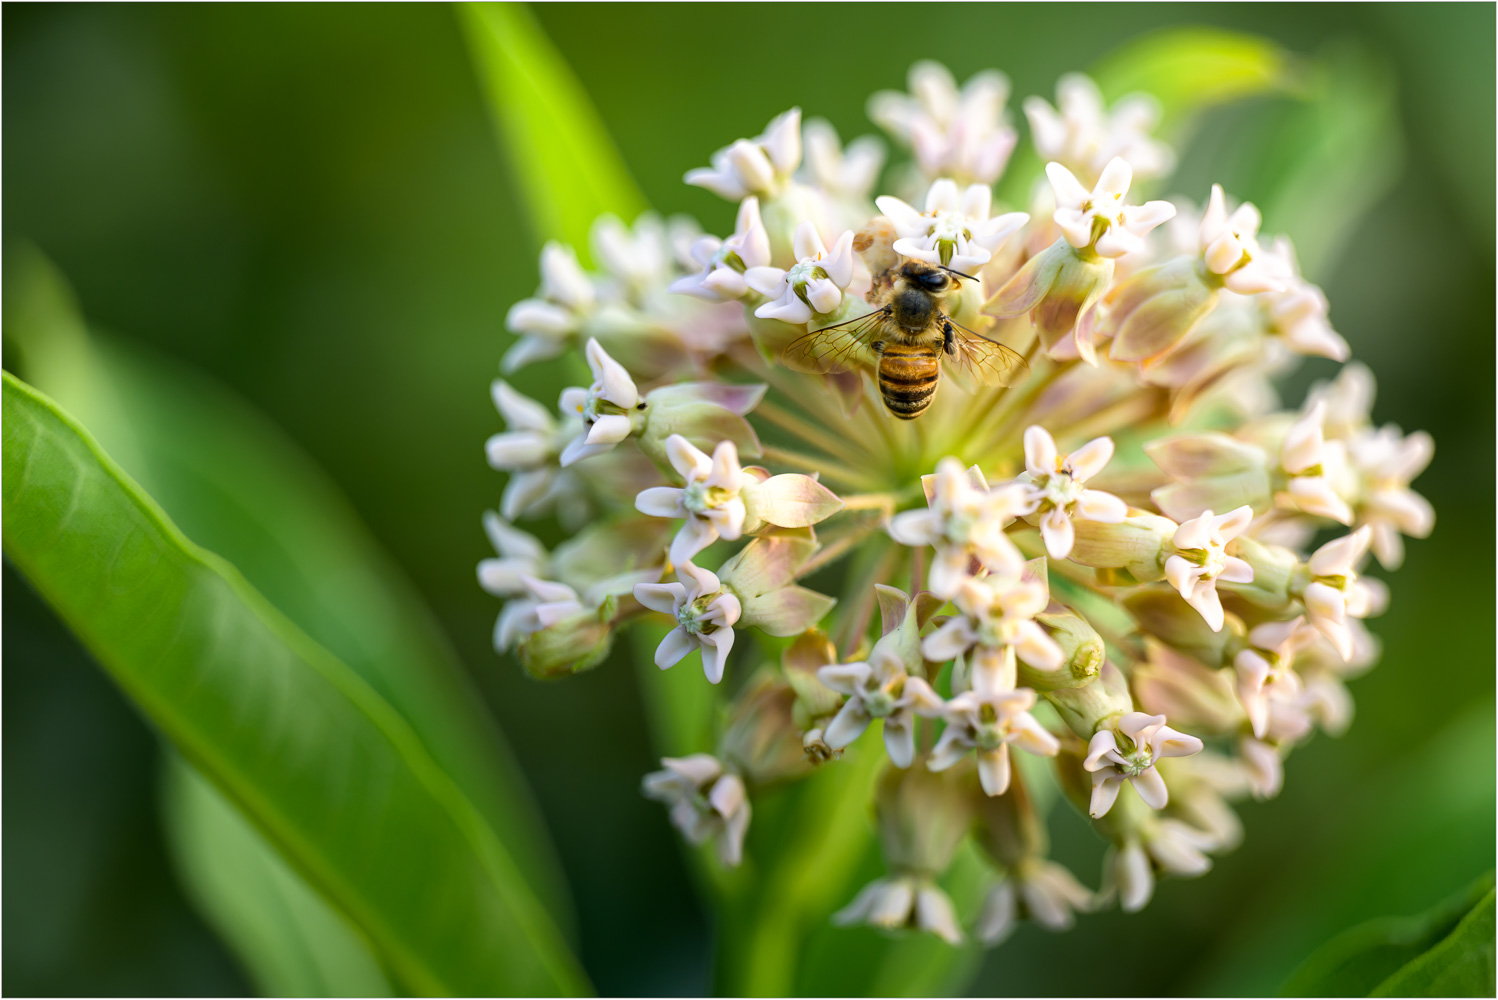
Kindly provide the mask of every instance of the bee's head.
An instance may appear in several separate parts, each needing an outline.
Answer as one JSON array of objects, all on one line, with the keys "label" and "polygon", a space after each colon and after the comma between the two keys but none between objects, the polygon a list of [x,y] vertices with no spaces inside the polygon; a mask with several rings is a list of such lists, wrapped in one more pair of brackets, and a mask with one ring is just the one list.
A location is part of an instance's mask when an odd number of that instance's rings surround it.
[{"label": "bee's head", "polygon": [[904,287],[938,297],[943,296],[956,288],[960,280],[968,276],[947,268],[931,265],[920,261],[908,260],[900,266],[899,275]]}]

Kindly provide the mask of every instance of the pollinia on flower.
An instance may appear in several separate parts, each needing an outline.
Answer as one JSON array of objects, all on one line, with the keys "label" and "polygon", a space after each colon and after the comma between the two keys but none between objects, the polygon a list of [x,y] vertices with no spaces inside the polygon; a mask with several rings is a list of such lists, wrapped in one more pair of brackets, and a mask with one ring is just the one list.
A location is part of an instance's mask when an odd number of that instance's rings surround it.
[{"label": "pollinia on flower", "polygon": [[[1202,208],[1157,197],[1176,154],[1151,133],[1159,109],[1143,94],[1106,106],[1092,82],[1075,74],[1022,106],[1044,172],[1001,188],[1035,192],[1021,207],[994,196],[1018,140],[1002,73],[980,73],[961,86],[937,63],[912,68],[909,93],[875,94],[869,114],[911,158],[880,188],[883,146],[866,136],[843,147],[834,128],[791,108],[754,137],[728,142],[685,179],[736,204],[731,233],[705,236],[690,220],[600,218],[587,271],[570,247],[545,246],[538,293],[509,310],[514,341],[492,392],[505,427],[487,442],[488,462],[510,478],[485,525],[496,554],[479,565],[479,584],[503,601],[494,642],[540,679],[598,667],[624,627],[654,627],[658,667],[697,662],[724,706],[717,740],[643,778],[688,842],[712,844],[723,866],[756,857],[754,802],[780,786],[878,757],[872,812],[887,874],[847,898],[834,920],[998,944],[1024,919],[1058,932],[1098,905],[1144,908],[1162,877],[1198,877],[1245,835],[1230,803],[1278,794],[1291,752],[1320,729],[1339,734],[1352,720],[1346,682],[1375,662],[1378,644],[1364,623],[1390,600],[1368,563],[1397,568],[1407,537],[1426,537],[1435,514],[1411,484],[1433,457],[1430,436],[1372,424],[1373,375],[1354,362],[1295,409],[1277,410],[1269,380],[1299,354],[1346,361],[1351,342],[1332,328],[1326,297],[1300,273],[1288,237],[1261,233],[1260,213],[1213,185]],[[1048,856],[1039,783],[1052,782],[1109,844],[1093,889]],[[522,370],[568,354],[586,363],[592,382],[563,392],[559,407],[524,396]],[[940,880],[969,837],[992,870],[975,912],[960,913]],[[554,514],[572,534],[552,551],[516,524]],[[886,401],[918,399],[895,418]]]}]

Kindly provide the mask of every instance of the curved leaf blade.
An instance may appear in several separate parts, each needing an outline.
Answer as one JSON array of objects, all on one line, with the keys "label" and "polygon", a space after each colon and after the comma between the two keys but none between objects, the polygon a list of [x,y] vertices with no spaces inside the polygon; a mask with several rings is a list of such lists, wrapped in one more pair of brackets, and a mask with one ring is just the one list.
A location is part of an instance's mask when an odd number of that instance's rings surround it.
[{"label": "curved leaf blade", "polygon": [[523,4],[510,3],[462,3],[458,12],[504,151],[520,184],[522,206],[530,218],[537,245],[552,238],[571,244],[586,260],[590,225],[598,215],[611,212],[630,220],[647,206],[583,88]]},{"label": "curved leaf blade", "polygon": [[453,648],[416,592],[330,479],[284,432],[225,387],[173,361],[88,329],[65,280],[35,248],[20,247],[6,255],[5,331],[20,347],[26,376],[98,437],[101,447],[163,507],[185,534],[232,563],[268,600],[355,671],[402,715],[514,856],[533,889],[564,928],[570,925],[570,898],[561,867],[513,755]]},{"label": "curved leaf blade", "polygon": [[197,907],[237,954],[263,996],[395,996],[368,940],[288,866],[231,802],[179,755],[168,756],[162,773],[164,824],[174,849],[174,860]]},{"label": "curved leaf blade", "polygon": [[79,426],[40,394],[6,372],[3,387],[3,506],[5,551],[151,721],[237,804],[308,878],[369,936],[406,988],[423,994],[572,993],[587,989],[583,975],[506,850],[403,719],[348,667],[306,636],[247,584],[233,567],[190,542]]}]

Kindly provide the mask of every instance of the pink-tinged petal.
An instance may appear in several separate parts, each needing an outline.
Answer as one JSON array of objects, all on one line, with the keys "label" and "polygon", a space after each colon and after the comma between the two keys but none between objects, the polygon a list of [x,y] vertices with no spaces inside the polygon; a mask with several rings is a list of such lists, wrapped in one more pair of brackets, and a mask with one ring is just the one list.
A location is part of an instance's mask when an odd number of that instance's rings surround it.
[{"label": "pink-tinged petal", "polygon": [[1365,526],[1350,534],[1327,543],[1316,550],[1309,562],[1310,573],[1314,576],[1342,576],[1353,572],[1368,548],[1371,531]]},{"label": "pink-tinged petal", "polygon": [[1089,815],[1095,818],[1101,818],[1109,812],[1116,801],[1124,779],[1115,771],[1093,773],[1093,786],[1089,804]]},{"label": "pink-tinged petal", "polygon": [[[1014,885],[1011,881],[1006,880],[996,885],[987,893],[973,933],[984,945],[993,946],[1004,942],[1014,930],[1018,920],[1018,902]],[[1032,905],[1030,911],[1033,917],[1036,911]]]},{"label": "pink-tinged petal", "polygon": [[1126,913],[1137,913],[1146,906],[1152,897],[1154,886],[1154,877],[1147,854],[1137,842],[1130,841],[1120,851],[1114,861],[1113,871],[1119,890],[1121,910]]},{"label": "pink-tinged petal", "polygon": [[893,242],[892,249],[898,254],[935,265],[942,263],[940,254],[936,248],[927,245],[924,237],[904,237]]},{"label": "pink-tinged petal", "polygon": [[801,161],[802,153],[801,112],[799,108],[793,108],[776,116],[769,124],[760,140],[772,162],[779,171],[787,174],[795,170]]},{"label": "pink-tinged petal", "polygon": [[1050,558],[1059,560],[1065,559],[1073,548],[1075,537],[1074,528],[1066,510],[1058,507],[1050,510],[1040,520],[1040,532]]},{"label": "pink-tinged petal", "polygon": [[1224,193],[1220,185],[1214,183],[1198,229],[1199,246],[1203,251],[1227,231],[1227,216]]},{"label": "pink-tinged petal", "polygon": [[1224,612],[1214,584],[1208,583],[1197,587],[1191,597],[1187,599],[1189,604],[1196,609],[1213,632],[1220,632],[1224,623]]},{"label": "pink-tinged petal", "polygon": [[485,447],[487,461],[493,469],[503,470],[531,467],[545,462],[551,453],[551,444],[544,438],[533,431],[497,433],[487,439]]},{"label": "pink-tinged petal", "polygon": [[990,796],[1002,795],[1008,790],[1011,778],[1011,772],[1008,748],[1006,743],[992,750],[980,750],[977,756],[980,782],[986,794]]},{"label": "pink-tinged petal", "polygon": [[563,600],[552,603],[539,603],[535,605],[534,612],[536,619],[543,628],[556,624],[579,613],[583,610],[583,606],[576,600]]},{"label": "pink-tinged petal", "polygon": [[1216,523],[1216,529],[1223,543],[1231,540],[1240,534],[1252,521],[1254,516],[1252,507],[1248,505],[1243,505],[1217,518]]},{"label": "pink-tinged petal", "polygon": [[1018,636],[1014,647],[1020,659],[1034,667],[1044,670],[1056,670],[1065,662],[1065,655],[1060,646],[1034,621],[1024,621],[1017,625]]},{"label": "pink-tinged petal", "polygon": [[702,516],[715,527],[720,537],[730,541],[740,539],[746,516],[745,502],[737,496],[715,508],[706,511]]},{"label": "pink-tinged petal", "polygon": [[501,512],[504,517],[513,520],[546,498],[554,483],[556,475],[555,469],[541,468],[522,472],[513,472],[501,498]]},{"label": "pink-tinged petal", "polygon": [[496,379],[491,384],[491,395],[497,410],[504,419],[510,431],[533,431],[549,434],[552,430],[554,423],[549,411],[538,402],[516,391],[502,380]]},{"label": "pink-tinged petal", "polygon": [[547,603],[578,602],[578,596],[575,590],[571,587],[561,583],[539,579],[527,574],[521,574],[519,578],[528,593],[537,601]]},{"label": "pink-tinged petal", "polygon": [[[1122,202],[1122,196],[1127,194],[1132,180],[1132,168],[1122,157],[1114,157],[1105,166],[1092,192],[1095,198],[1100,199],[1106,196],[1117,202]],[[1048,165],[1047,174],[1051,173]]]},{"label": "pink-tinged petal", "polygon": [[1302,596],[1308,615],[1313,623],[1324,622],[1339,623],[1343,621],[1346,611],[1346,599],[1343,592],[1326,584],[1314,582],[1306,587]]},{"label": "pink-tinged petal", "polygon": [[1135,711],[1123,714],[1119,719],[1118,728],[1126,737],[1136,742],[1148,742],[1150,735],[1165,723],[1167,717],[1162,714],[1151,714]]},{"label": "pink-tinged petal", "polygon": [[1196,567],[1182,556],[1174,555],[1167,559],[1164,567],[1164,571],[1167,581],[1185,598],[1189,600],[1197,585]]},{"label": "pink-tinged petal", "polygon": [[1290,427],[1281,450],[1281,465],[1289,473],[1298,473],[1322,462],[1324,448],[1323,427],[1326,408],[1325,401],[1319,400]]},{"label": "pink-tinged petal", "polygon": [[672,541],[669,551],[669,557],[672,564],[679,567],[686,563],[718,539],[719,533],[711,521],[701,518],[688,516]]},{"label": "pink-tinged petal", "polygon": [[1147,202],[1142,205],[1128,208],[1125,212],[1125,225],[1129,231],[1137,236],[1143,236],[1175,216],[1177,209],[1170,201],[1157,200]]},{"label": "pink-tinged petal", "polygon": [[679,434],[671,434],[665,442],[665,453],[673,468],[687,481],[701,480],[711,473],[712,460],[685,437]]},{"label": "pink-tinged petal", "polygon": [[716,593],[722,588],[719,578],[712,572],[687,561],[675,563],[678,577],[685,586],[685,599],[692,600],[704,595]]},{"label": "pink-tinged petal", "polygon": [[1111,438],[1105,436],[1094,439],[1071,453],[1067,458],[1066,465],[1070,466],[1072,478],[1081,483],[1096,476],[1110,461],[1114,453],[1114,444]]},{"label": "pink-tinged petal", "polygon": [[1083,763],[1084,769],[1090,772],[1096,772],[1112,766],[1112,761],[1120,760],[1116,738],[1110,730],[1103,730],[1094,734],[1088,743],[1088,753]]},{"label": "pink-tinged petal", "polygon": [[1172,543],[1177,549],[1206,549],[1213,541],[1213,530],[1216,519],[1212,510],[1208,509],[1199,516],[1184,522],[1178,527],[1172,538]]},{"label": "pink-tinged petal", "polygon": [[655,653],[654,662],[662,670],[673,666],[698,647],[697,641],[683,628],[679,626],[670,631],[663,640]]},{"label": "pink-tinged petal", "polygon": [[726,818],[732,816],[742,808],[748,799],[742,780],[736,775],[728,774],[719,779],[713,786],[708,796],[709,805],[722,816]]},{"label": "pink-tinged petal", "polygon": [[585,443],[591,446],[616,444],[628,438],[631,431],[631,422],[628,416],[621,414],[605,414],[597,418],[589,428],[585,437]]},{"label": "pink-tinged petal", "polygon": [[559,409],[564,416],[581,414],[587,403],[588,390],[580,387],[568,387],[563,390],[559,397]]},{"label": "pink-tinged petal", "polygon": [[1283,781],[1283,765],[1278,752],[1274,746],[1254,739],[1245,738],[1239,742],[1239,753],[1254,796],[1261,799],[1271,798],[1279,794]]},{"label": "pink-tinged petal", "polygon": [[950,598],[970,575],[969,571],[971,558],[963,549],[956,547],[946,547],[937,551],[928,575],[927,588],[939,597]]},{"label": "pink-tinged petal", "polygon": [[1250,262],[1239,267],[1226,276],[1224,283],[1229,290],[1241,295],[1254,295],[1269,292],[1282,292],[1285,287],[1264,264],[1257,260],[1250,260]]},{"label": "pink-tinged petal", "polygon": [[1149,767],[1129,779],[1135,790],[1143,801],[1153,809],[1162,809],[1168,802],[1168,790],[1163,779],[1154,767]]},{"label": "pink-tinged petal", "polygon": [[743,485],[742,471],[734,442],[726,440],[719,443],[714,450],[711,461],[710,471],[705,481],[705,486],[721,488],[736,493]]},{"label": "pink-tinged petal", "polygon": [[607,354],[594,338],[589,339],[585,352],[596,381],[601,384],[603,398],[624,409],[632,409],[639,401],[638,393],[634,382],[625,369]]},{"label": "pink-tinged petal", "polygon": [[941,518],[939,514],[930,510],[911,510],[896,514],[891,520],[887,530],[891,537],[901,544],[914,547],[932,546],[940,536]]},{"label": "pink-tinged petal", "polygon": [[990,214],[992,201],[992,191],[988,184],[971,184],[963,191],[958,212],[968,219],[978,221],[988,220]]},{"label": "pink-tinged petal", "polygon": [[1294,505],[1302,511],[1313,516],[1324,517],[1349,526],[1353,519],[1353,512],[1347,503],[1336,492],[1328,481],[1322,476],[1292,478],[1289,482],[1287,492]]},{"label": "pink-tinged petal", "polygon": [[1313,617],[1312,622],[1316,629],[1322,633],[1332,645],[1344,662],[1350,662],[1356,650],[1356,642],[1352,631],[1347,622]]},{"label": "pink-tinged petal", "polygon": [[809,323],[815,317],[812,308],[792,293],[787,293],[778,300],[764,304],[756,309],[754,316],[765,319],[774,319],[794,325]]},{"label": "pink-tinged petal", "polygon": [[814,225],[809,221],[802,221],[797,227],[793,236],[793,252],[798,261],[816,258],[826,255],[826,249]]},{"label": "pink-tinged petal", "polygon": [[965,757],[972,744],[965,739],[966,730],[962,725],[955,722],[950,722],[928,757],[927,768],[934,772],[946,770]]},{"label": "pink-tinged petal", "polygon": [[848,229],[839,238],[830,254],[821,263],[830,280],[840,289],[846,288],[851,282],[853,276],[854,258],[852,247],[854,233]]},{"label": "pink-tinged petal", "polygon": [[515,303],[508,311],[505,318],[505,328],[517,333],[537,335],[550,338],[560,338],[576,329],[578,322],[577,317],[566,309],[552,303],[536,299],[526,299]]},{"label": "pink-tinged petal", "polygon": [[728,656],[733,646],[735,633],[732,628],[721,628],[716,631],[699,637],[701,647],[704,673],[708,681],[713,684],[719,683],[723,677]]},{"label": "pink-tinged petal", "polygon": [[723,592],[709,604],[708,613],[704,615],[704,620],[726,629],[738,621],[742,613],[742,605],[738,598],[733,593]]},{"label": "pink-tinged petal", "polygon": [[632,593],[636,601],[648,609],[665,614],[675,615],[676,610],[684,600],[685,588],[681,583],[642,583],[634,585]]},{"label": "pink-tinged petal", "polygon": [[1251,564],[1240,558],[1231,556],[1226,556],[1224,562],[1224,567],[1217,578],[1223,582],[1243,584],[1252,583],[1254,574]]},{"label": "pink-tinged petal", "polygon": [[813,309],[819,314],[827,314],[835,310],[842,301],[843,293],[830,279],[818,278],[807,283],[805,290],[806,297]]},{"label": "pink-tinged petal", "polygon": [[924,235],[930,223],[923,214],[902,200],[892,196],[882,196],[875,199],[879,211],[890,220],[901,237]]},{"label": "pink-tinged petal", "polygon": [[1092,216],[1079,210],[1059,208],[1053,214],[1053,221],[1071,246],[1078,248],[1090,246],[1092,229]]},{"label": "pink-tinged petal", "polygon": [[1083,490],[1076,502],[1076,514],[1083,519],[1099,523],[1121,523],[1127,518],[1127,506],[1123,500],[1113,494],[1098,490]]},{"label": "pink-tinged petal", "polygon": [[1055,200],[1058,208],[1080,210],[1082,205],[1090,199],[1090,193],[1081,184],[1070,171],[1059,163],[1051,162],[1046,165],[1045,172],[1055,194]]},{"label": "pink-tinged petal", "polygon": [[925,679],[911,675],[906,680],[900,700],[908,704],[912,711],[923,716],[934,717],[941,715],[945,706],[941,698]]},{"label": "pink-tinged petal", "polygon": [[1032,425],[1025,430],[1023,438],[1026,471],[1032,476],[1038,479],[1056,473],[1059,468],[1058,454],[1053,438],[1045,428],[1039,425]]},{"label": "pink-tinged petal", "polygon": [[704,753],[698,753],[679,758],[663,758],[661,763],[669,771],[684,778],[694,787],[703,787],[716,780],[722,773],[722,767],[719,761],[711,755]]},{"label": "pink-tinged petal", "polygon": [[955,181],[949,178],[940,178],[933,182],[929,189],[924,203],[925,213],[929,215],[939,212],[956,212],[960,210],[962,197]]},{"label": "pink-tinged petal", "polygon": [[824,739],[830,748],[836,750],[845,748],[861,736],[868,726],[870,719],[859,698],[853,697],[845,703],[824,731]]},{"label": "pink-tinged petal", "polygon": [[903,724],[893,717],[887,717],[883,724],[883,739],[891,764],[900,769],[908,768],[913,761],[915,748],[913,727],[907,724]]},{"label": "pink-tinged petal", "polygon": [[783,290],[786,275],[786,271],[776,267],[763,266],[747,268],[744,274],[745,283],[755,291],[762,295],[777,297]]},{"label": "pink-tinged petal", "polygon": [[1030,753],[1040,756],[1055,756],[1059,751],[1060,741],[1027,712],[1010,721],[1010,726],[1013,745]]},{"label": "pink-tinged petal", "polygon": [[940,889],[933,885],[924,885],[918,892],[915,909],[917,927],[935,935],[950,945],[955,946],[962,944],[963,936],[951,899]]},{"label": "pink-tinged petal", "polygon": [[671,487],[654,487],[642,491],[637,495],[635,505],[637,510],[650,516],[666,518],[680,518],[689,516],[682,502],[684,490]]},{"label": "pink-tinged petal", "polygon": [[1101,257],[1113,259],[1144,250],[1146,245],[1141,237],[1123,226],[1115,224],[1109,226],[1097,240],[1094,247],[1096,253]]},{"label": "pink-tinged petal", "polygon": [[851,696],[858,694],[871,674],[871,668],[867,662],[857,662],[853,663],[832,665],[819,668],[817,672],[818,679],[826,686],[837,692]]},{"label": "pink-tinged petal", "polygon": [[965,618],[953,618],[923,639],[921,645],[922,657],[933,663],[942,663],[954,659],[970,648],[975,639],[971,626]]}]

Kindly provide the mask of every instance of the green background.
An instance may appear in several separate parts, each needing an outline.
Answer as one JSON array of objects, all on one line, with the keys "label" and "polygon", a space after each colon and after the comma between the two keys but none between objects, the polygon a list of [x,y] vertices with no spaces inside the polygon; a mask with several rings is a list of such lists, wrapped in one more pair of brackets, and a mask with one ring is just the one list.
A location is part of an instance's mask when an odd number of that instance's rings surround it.
[{"label": "green background", "polygon": [[[33,241],[68,275],[93,323],[210,373],[256,404],[329,472],[436,613],[490,701],[535,789],[573,887],[580,955],[601,993],[699,993],[707,988],[712,937],[662,810],[638,797],[637,778],[653,764],[634,673],[622,659],[562,684],[536,685],[488,648],[496,602],[476,588],[472,567],[488,553],[477,514],[496,503],[502,479],[483,464],[482,441],[500,426],[486,392],[505,344],[504,309],[535,288],[535,236],[526,229],[453,13],[447,6],[135,7],[12,6],[4,12],[4,239]],[[646,196],[659,210],[693,212],[710,232],[731,226],[732,206],[679,182],[683,172],[793,103],[832,120],[847,138],[870,130],[861,110],[870,91],[900,85],[912,60],[938,57],[960,77],[994,65],[1010,73],[1017,95],[1051,94],[1055,79],[1151,29],[1205,23],[1259,32],[1306,56],[1356,44],[1397,79],[1404,152],[1399,180],[1321,275],[1336,326],[1380,379],[1376,419],[1434,433],[1438,456],[1417,487],[1437,505],[1437,529],[1391,578],[1394,606],[1374,627],[1386,643],[1383,664],[1353,685],[1359,719],[1342,740],[1318,739],[1292,756],[1282,797],[1243,808],[1248,841],[1203,880],[1165,883],[1143,916],[1089,916],[1065,937],[1025,929],[986,961],[974,992],[995,994],[1272,992],[1323,939],[1368,917],[1420,911],[1457,891],[1493,864],[1493,650],[1494,12],[1491,6],[923,6],[543,6],[537,16],[589,93]],[[157,740],[8,565],[4,576],[4,962],[11,994],[241,993],[248,984],[175,886],[156,816]],[[1250,200],[1270,170],[1257,143],[1288,115],[1290,101],[1262,98],[1215,115],[1181,165],[1179,189],[1197,198],[1213,178]],[[1056,815],[1057,853],[1095,885],[1100,847],[1082,822]],[[1333,367],[1318,363],[1293,379],[1289,399]],[[537,372],[542,398],[561,385],[553,368]]]}]

